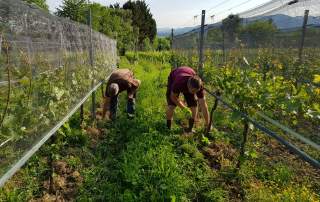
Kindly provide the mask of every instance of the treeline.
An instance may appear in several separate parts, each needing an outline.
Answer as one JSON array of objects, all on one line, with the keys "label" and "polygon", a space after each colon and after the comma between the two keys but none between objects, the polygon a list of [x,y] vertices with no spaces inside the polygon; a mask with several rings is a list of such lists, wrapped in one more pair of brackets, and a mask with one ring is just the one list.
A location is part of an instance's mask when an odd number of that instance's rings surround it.
[{"label": "treeline", "polygon": [[[148,5],[143,0],[133,1],[130,0],[121,7],[119,3],[108,6],[104,6],[98,3],[88,4],[86,0],[63,0],[62,4],[55,13],[58,17],[64,17],[87,25],[88,19],[89,8],[91,8],[92,16],[92,23],[93,29],[117,40],[118,51],[120,55],[124,55],[126,51],[131,50],[149,51],[152,50],[168,50],[170,47],[170,41],[166,38],[157,38],[157,34],[156,21],[155,21]],[[34,3],[44,10],[48,11],[48,5],[46,4],[46,0],[23,0],[29,3]]]},{"label": "treeline", "polygon": [[276,26],[272,20],[262,20],[248,23],[244,23],[242,19],[237,15],[230,15],[222,21],[222,26],[216,29],[212,29],[208,31],[208,41],[212,42],[221,43],[224,41],[225,45],[228,46],[228,44],[237,44],[241,43],[251,47],[262,45],[265,45],[271,43],[274,36],[278,31]]},{"label": "treeline", "polygon": [[227,18],[222,21],[222,27],[221,27],[225,34],[225,38],[230,42],[236,42],[239,40],[243,41],[242,42],[251,46],[261,45],[265,45],[271,42],[272,39],[274,34],[278,31],[276,26],[271,19],[269,20],[262,20],[248,23],[244,23],[242,19],[237,15],[229,15]]}]

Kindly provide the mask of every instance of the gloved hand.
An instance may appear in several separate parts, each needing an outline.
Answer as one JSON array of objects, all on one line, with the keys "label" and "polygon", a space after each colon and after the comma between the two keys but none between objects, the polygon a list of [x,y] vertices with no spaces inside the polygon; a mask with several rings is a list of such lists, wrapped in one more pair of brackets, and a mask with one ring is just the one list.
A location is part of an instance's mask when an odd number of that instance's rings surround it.
[{"label": "gloved hand", "polygon": [[192,117],[192,113],[189,108],[185,107],[187,108],[183,108],[182,110],[185,116],[188,116],[186,117],[191,118]]}]

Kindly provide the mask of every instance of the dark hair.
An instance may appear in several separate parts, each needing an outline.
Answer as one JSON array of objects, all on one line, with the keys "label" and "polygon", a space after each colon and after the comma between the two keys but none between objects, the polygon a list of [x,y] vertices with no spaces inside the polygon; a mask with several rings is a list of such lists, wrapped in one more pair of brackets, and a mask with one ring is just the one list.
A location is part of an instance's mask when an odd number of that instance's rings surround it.
[{"label": "dark hair", "polygon": [[200,77],[198,76],[192,76],[194,77],[190,77],[189,82],[191,87],[196,89],[200,89],[202,86],[202,81]]}]

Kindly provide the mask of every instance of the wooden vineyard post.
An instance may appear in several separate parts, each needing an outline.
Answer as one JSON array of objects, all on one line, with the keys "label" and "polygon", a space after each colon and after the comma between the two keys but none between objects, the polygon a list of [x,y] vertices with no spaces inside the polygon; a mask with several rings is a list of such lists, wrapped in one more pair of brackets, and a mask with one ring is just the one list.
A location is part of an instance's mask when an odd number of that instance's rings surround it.
[{"label": "wooden vineyard post", "polygon": [[244,159],[245,152],[245,148],[247,141],[249,130],[249,124],[247,120],[244,120],[244,124],[243,137],[241,146],[240,150],[240,154],[237,166],[237,168],[241,168],[240,167]]},{"label": "wooden vineyard post", "polygon": [[299,64],[302,64],[303,62],[303,57],[302,57],[304,45],[306,32],[307,23],[308,23],[309,10],[305,10],[304,17],[304,19],[302,29],[302,33],[300,42],[299,51]]},{"label": "wooden vineyard post", "polygon": [[173,44],[174,40],[174,30],[172,27],[171,32],[171,48],[173,51],[173,46],[174,42]]},{"label": "wooden vineyard post", "polygon": [[204,76],[203,75],[204,59],[204,31],[205,21],[205,17],[206,11],[204,10],[202,10],[201,27],[200,35],[199,54],[199,64],[198,69],[200,77]]},{"label": "wooden vineyard post", "polygon": [[223,64],[227,63],[226,62],[226,58],[225,43],[225,32],[223,27],[222,29],[222,44],[223,58]]},{"label": "wooden vineyard post", "polygon": [[[92,83],[91,87],[94,88],[95,81],[94,58],[93,46],[92,25],[92,11],[90,5],[89,6],[88,17],[87,21],[90,29],[90,41],[89,56],[91,69],[92,75],[93,76]],[[92,121],[95,121],[96,117],[96,93],[94,90],[92,93],[91,99],[92,97],[91,109]]]}]

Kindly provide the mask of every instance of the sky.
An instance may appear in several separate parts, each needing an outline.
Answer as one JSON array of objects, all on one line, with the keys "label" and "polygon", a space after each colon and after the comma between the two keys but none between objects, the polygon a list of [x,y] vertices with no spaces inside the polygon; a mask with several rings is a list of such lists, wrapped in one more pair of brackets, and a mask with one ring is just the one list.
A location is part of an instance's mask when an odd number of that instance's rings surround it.
[{"label": "sky", "polygon": [[[201,10],[206,10],[206,23],[211,23],[219,21],[225,17],[230,14],[236,14],[250,9],[267,2],[271,0],[204,0],[146,0],[146,2],[149,6],[152,13],[157,23],[157,28],[174,28],[187,27],[192,26],[199,25],[201,20]],[[53,12],[61,4],[62,0],[47,0],[47,4],[49,5],[49,10]],[[121,4],[121,5],[128,0],[92,0],[106,6],[113,4],[117,2]],[[215,16],[212,18],[213,14]]]}]

